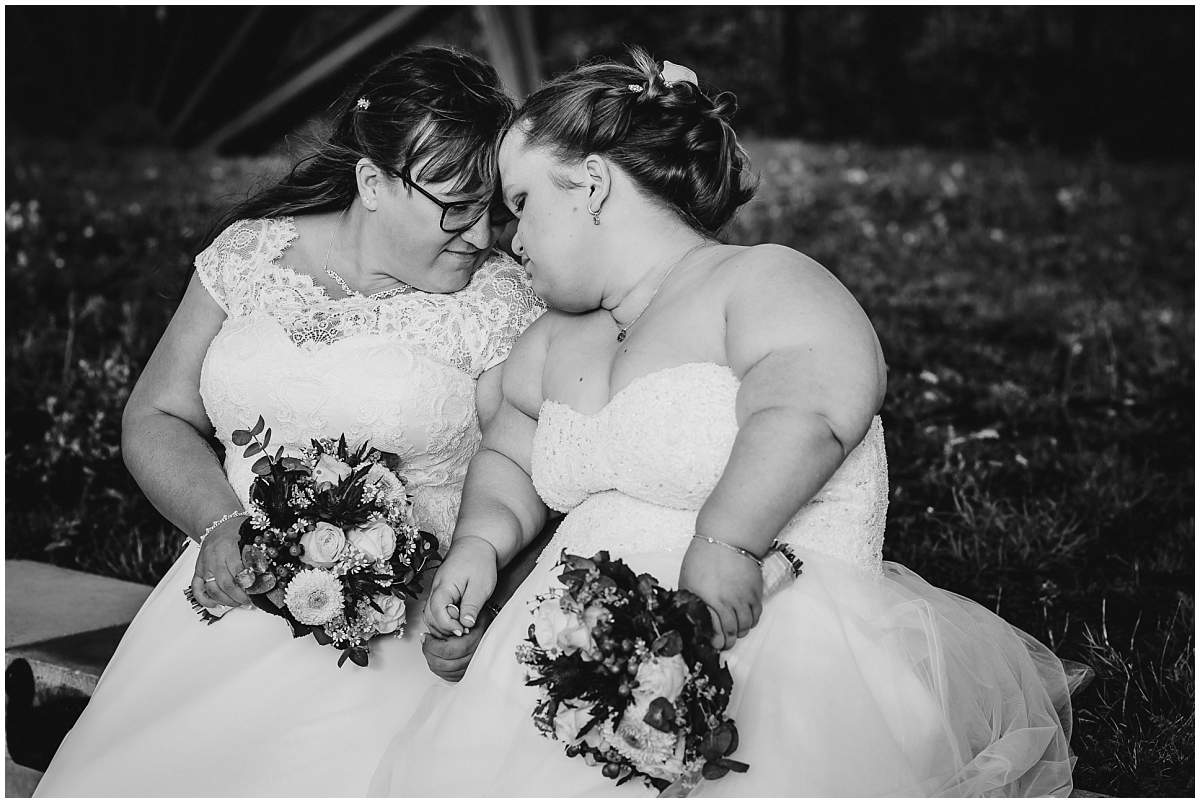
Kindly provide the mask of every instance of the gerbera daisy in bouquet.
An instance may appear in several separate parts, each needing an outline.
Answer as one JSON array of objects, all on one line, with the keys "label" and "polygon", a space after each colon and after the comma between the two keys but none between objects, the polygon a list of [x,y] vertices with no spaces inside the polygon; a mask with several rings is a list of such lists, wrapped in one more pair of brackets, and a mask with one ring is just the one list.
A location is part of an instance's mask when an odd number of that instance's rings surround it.
[{"label": "gerbera daisy in bouquet", "polygon": [[[559,564],[565,569],[558,579],[562,585],[537,598],[527,640],[518,647],[517,657],[527,668],[527,684],[542,687],[533,715],[534,723],[545,736],[565,743],[565,754],[588,761],[619,785],[636,777],[667,795],[685,795],[703,780],[720,778],[730,771],[745,772],[749,765],[729,757],[739,746],[735,722],[725,714],[733,686],[732,676],[712,643],[713,630],[711,612],[700,598],[685,590],[666,590],[649,574],[636,575],[624,562],[602,551],[590,558],[563,553]],[[763,561],[764,591],[768,595],[799,576],[801,563],[786,545],[776,543]]]},{"label": "gerbera daisy in bouquet", "polygon": [[[439,561],[437,538],[415,526],[410,497],[396,455],[362,445],[351,451],[345,438],[313,440],[308,448],[269,450],[271,431],[260,416],[254,428],[232,432],[233,444],[245,447],[246,458],[260,455],[253,465],[254,478],[249,495],[251,517],[243,522],[238,536],[244,568],[236,578],[255,606],[287,620],[295,637],[310,635],[319,643],[340,649],[339,667],[348,659],[359,666],[368,665],[370,638],[384,634],[402,635],[407,597],[414,598],[420,593],[419,574]],[[201,608],[202,614],[210,623],[219,617]]]}]

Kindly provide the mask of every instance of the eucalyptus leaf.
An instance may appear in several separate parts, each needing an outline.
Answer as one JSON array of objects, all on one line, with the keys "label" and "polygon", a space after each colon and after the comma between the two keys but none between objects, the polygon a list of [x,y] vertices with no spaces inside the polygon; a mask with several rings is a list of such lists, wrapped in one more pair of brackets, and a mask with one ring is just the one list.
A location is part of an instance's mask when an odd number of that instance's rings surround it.
[{"label": "eucalyptus leaf", "polygon": [[248,445],[243,453],[244,457],[248,458],[263,451],[262,446],[257,443],[252,443]]},{"label": "eucalyptus leaf", "polygon": [[666,733],[674,733],[676,711],[674,706],[666,697],[656,697],[650,704],[646,713],[643,718],[644,722],[657,730]]},{"label": "eucalyptus leaf", "polygon": [[272,431],[269,427],[265,431],[261,440],[261,445],[263,449],[266,449],[270,442]]},{"label": "eucalyptus leaf", "polygon": [[257,436],[262,431],[265,426],[265,421],[261,414],[258,418],[256,423],[252,429],[251,429],[249,434],[253,436]]},{"label": "eucalyptus leaf", "polygon": [[651,646],[651,651],[656,655],[669,658],[681,654],[683,647],[683,643],[682,638],[677,630],[671,630],[655,640]]},{"label": "eucalyptus leaf", "polygon": [[270,475],[272,466],[270,458],[265,455],[261,457],[253,464],[252,469],[253,473],[259,476]]},{"label": "eucalyptus leaf", "polygon": [[234,430],[231,436],[232,442],[237,446],[244,446],[251,442],[253,436],[247,430]]},{"label": "eucalyptus leaf", "polygon": [[247,594],[254,595],[264,594],[275,588],[277,584],[277,579],[274,574],[267,573],[257,575],[253,584],[245,590]]}]

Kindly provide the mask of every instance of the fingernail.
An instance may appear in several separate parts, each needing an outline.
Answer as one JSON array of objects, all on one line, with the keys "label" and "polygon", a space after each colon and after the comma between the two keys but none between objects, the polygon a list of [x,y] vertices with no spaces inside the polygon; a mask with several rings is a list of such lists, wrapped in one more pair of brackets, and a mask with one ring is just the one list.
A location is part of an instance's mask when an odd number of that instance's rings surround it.
[{"label": "fingernail", "polygon": [[462,624],[468,627],[475,625],[475,617],[470,615],[466,615],[461,618]]},{"label": "fingernail", "polygon": [[453,631],[456,636],[462,636],[463,634],[462,629],[460,628],[455,628]]}]

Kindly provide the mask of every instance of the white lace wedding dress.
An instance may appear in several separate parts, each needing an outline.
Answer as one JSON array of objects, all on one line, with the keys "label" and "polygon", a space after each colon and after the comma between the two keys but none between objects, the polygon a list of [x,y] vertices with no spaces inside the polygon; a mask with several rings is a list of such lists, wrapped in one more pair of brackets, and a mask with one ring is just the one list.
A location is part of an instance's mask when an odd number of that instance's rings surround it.
[{"label": "white lace wedding dress", "polygon": [[[208,415],[226,449],[226,475],[244,503],[251,479],[250,463],[230,441],[231,431],[252,425],[261,413],[273,430],[272,445],[304,444],[313,437],[345,435],[352,445],[364,441],[400,456],[420,523],[446,545],[456,517],[465,471],[481,440],[474,404],[475,381],[484,370],[503,360],[516,337],[544,308],[528,287],[525,271],[506,256],[492,256],[456,294],[411,293],[381,300],[330,297],[307,276],[286,267],[286,251],[297,235],[293,219],[282,218],[235,223],[196,259],[196,272],[228,317],[209,348],[202,370],[201,392]],[[64,742],[37,790],[40,796],[340,796],[361,794],[396,723],[406,721],[424,690],[437,681],[427,667],[415,635],[421,631],[420,604],[410,604],[406,637],[382,637],[372,642],[369,667],[337,666],[338,652],[309,638],[293,640],[285,621],[255,609],[236,609],[211,626],[203,625],[182,594],[193,576],[198,547],[189,546],[147,600],[113,656],[84,714]]]},{"label": "white lace wedding dress", "polygon": [[[726,655],[735,683],[730,710],[742,738],[733,758],[749,763],[749,772],[701,784],[702,796],[1065,796],[1071,791],[1070,704],[1063,666],[1047,648],[971,600],[930,586],[904,567],[881,560],[888,487],[882,428],[878,419],[825,487],[780,533],[805,562],[798,580],[767,600],[760,623]],[[531,721],[537,690],[524,685],[525,673],[513,654],[532,622],[526,603],[555,583],[553,567],[563,549],[588,556],[603,548],[673,588],[699,509],[725,468],[737,430],[734,405],[739,382],[728,368],[709,363],[692,363],[642,376],[592,416],[548,400],[541,409],[532,458],[534,484],[550,507],[569,512],[532,573],[490,628],[458,688],[434,690],[407,723],[402,723],[372,782],[371,793],[401,795],[617,796],[654,794],[638,781],[619,787],[581,759],[565,757],[562,744],[542,737]]]}]

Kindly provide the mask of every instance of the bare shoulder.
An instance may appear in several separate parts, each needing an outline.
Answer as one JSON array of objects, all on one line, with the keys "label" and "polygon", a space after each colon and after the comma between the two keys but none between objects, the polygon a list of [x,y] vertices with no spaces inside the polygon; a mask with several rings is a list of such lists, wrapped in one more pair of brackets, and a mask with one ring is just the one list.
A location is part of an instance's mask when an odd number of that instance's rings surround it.
[{"label": "bare shoulder", "polygon": [[[842,430],[852,434],[865,426],[881,404],[886,385],[886,368],[877,335],[865,311],[846,287],[817,261],[795,250],[780,245],[762,245],[737,250],[720,269],[725,298],[727,356],[731,367],[741,378],[757,366],[775,365],[768,373],[781,372],[804,378],[804,395],[823,410],[838,410]],[[798,380],[789,383],[793,392],[800,388]]]},{"label": "bare shoulder", "polygon": [[798,332],[811,329],[811,334],[824,333],[839,337],[864,338],[875,344],[875,332],[862,307],[846,287],[828,270],[815,260],[793,249],[784,246],[770,244],[743,248],[732,254],[719,268],[726,297],[727,314],[746,313],[765,316],[771,321]]},{"label": "bare shoulder", "polygon": [[789,247],[773,244],[764,244],[739,249],[725,260],[721,268],[732,302],[749,298],[762,298],[782,293],[789,302],[824,307],[831,303],[839,307],[861,309],[851,293],[831,272],[814,259]]},{"label": "bare shoulder", "polygon": [[542,379],[550,344],[557,330],[567,316],[555,310],[549,310],[531,324],[516,341],[503,365],[502,389],[504,400],[531,418],[536,419],[543,400]]}]

